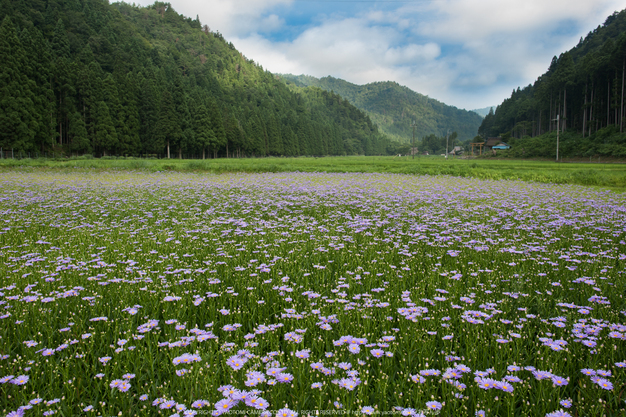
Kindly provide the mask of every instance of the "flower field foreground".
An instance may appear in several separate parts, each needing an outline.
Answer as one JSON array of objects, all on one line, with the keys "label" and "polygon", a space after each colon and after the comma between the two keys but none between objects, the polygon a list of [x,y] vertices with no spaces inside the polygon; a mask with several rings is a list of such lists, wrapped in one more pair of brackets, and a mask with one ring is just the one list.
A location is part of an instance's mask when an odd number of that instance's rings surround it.
[{"label": "flower field foreground", "polygon": [[623,416],[625,412],[626,356],[625,254],[626,196],[579,187],[391,174],[322,174],[308,173],[208,175],[127,172],[59,174],[7,172],[0,174],[2,226],[0,233],[0,409],[3,415],[179,415],[240,413],[285,416],[315,414],[315,410],[340,410],[352,414],[374,414],[470,416]]}]

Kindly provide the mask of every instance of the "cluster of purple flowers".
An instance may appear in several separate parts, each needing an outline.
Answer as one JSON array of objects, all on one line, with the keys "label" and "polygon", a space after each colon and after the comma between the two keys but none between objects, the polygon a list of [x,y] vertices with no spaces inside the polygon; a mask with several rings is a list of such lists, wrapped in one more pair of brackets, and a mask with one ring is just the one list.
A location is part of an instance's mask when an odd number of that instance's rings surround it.
[{"label": "cluster of purple flowers", "polygon": [[15,375],[9,375],[2,378],[0,378],[0,384],[10,383],[16,385],[24,385],[29,381],[30,377],[27,375],[20,375],[16,377],[13,376]]},{"label": "cluster of purple flowers", "polygon": [[610,380],[606,379],[612,377],[612,372],[608,370],[604,370],[600,369],[599,370],[587,369],[582,369],[581,372],[586,375],[590,376],[590,380],[601,388],[605,390],[613,390],[613,384]]},{"label": "cluster of purple flowers", "polygon": [[[233,408],[242,403],[257,410],[265,410],[269,407],[269,403],[266,400],[259,396],[260,392],[255,390],[249,391],[237,390],[230,385],[219,387],[219,389],[225,398],[215,403],[215,410],[212,415],[217,416],[226,413]],[[271,415],[268,411],[261,414],[263,417]]]}]

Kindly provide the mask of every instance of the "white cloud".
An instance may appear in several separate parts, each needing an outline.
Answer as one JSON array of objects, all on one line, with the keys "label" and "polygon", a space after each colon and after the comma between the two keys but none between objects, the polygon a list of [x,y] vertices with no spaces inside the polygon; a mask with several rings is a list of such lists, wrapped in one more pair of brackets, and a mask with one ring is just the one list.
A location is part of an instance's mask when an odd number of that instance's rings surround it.
[{"label": "white cloud", "polygon": [[435,43],[429,42],[429,43],[422,45],[411,44],[406,46],[394,47],[389,48],[385,53],[385,62],[391,65],[397,65],[414,63],[418,60],[432,61],[440,55],[442,49]]},{"label": "white cloud", "polygon": [[542,33],[549,32],[559,22],[570,20],[578,22],[598,22],[617,9],[624,8],[620,1],[612,0],[455,0],[442,0],[431,2],[431,10],[436,16],[435,20],[422,22],[417,30],[420,34],[442,39],[465,42],[470,39],[479,39],[505,33],[527,36],[538,30]]},{"label": "white cloud", "polygon": [[[512,89],[531,83],[546,70],[552,57],[574,46],[579,38],[603,22],[609,14],[624,7],[621,0],[442,0],[401,4],[396,10],[391,10],[388,3],[374,4],[367,10],[363,4],[356,4],[351,14],[348,6],[335,15],[332,8],[307,15],[306,23],[289,25],[289,17],[280,13],[291,11],[301,17],[298,7],[302,5],[294,0],[169,0],[178,12],[193,17],[197,14],[212,30],[219,31],[245,55],[272,72],[302,74],[320,77],[331,75],[358,84],[391,80],[447,103],[466,108],[478,108],[500,102],[509,95]],[[272,33],[274,39],[284,33],[290,33],[290,39],[271,40],[263,34]]]},{"label": "white cloud", "polygon": [[[278,15],[272,15],[266,16],[267,12],[278,6],[291,4],[294,0],[215,0],[211,1],[201,0],[168,0],[173,8],[180,14],[190,17],[199,16],[201,22],[208,25],[214,31],[218,31],[228,38],[238,36],[244,36],[253,32],[275,30],[285,23]],[[138,3],[144,6],[154,4],[154,0],[139,0]]]}]

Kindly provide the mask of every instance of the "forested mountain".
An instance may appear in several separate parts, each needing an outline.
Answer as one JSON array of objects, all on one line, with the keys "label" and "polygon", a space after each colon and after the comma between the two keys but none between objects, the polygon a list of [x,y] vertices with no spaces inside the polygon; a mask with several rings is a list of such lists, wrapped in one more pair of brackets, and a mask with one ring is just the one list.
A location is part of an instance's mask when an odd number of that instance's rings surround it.
[{"label": "forested mountain", "polygon": [[448,129],[452,132],[456,131],[460,140],[466,140],[474,137],[483,119],[475,113],[450,106],[416,92],[395,82],[379,82],[362,85],[356,85],[343,80],[330,77],[319,78],[303,75],[280,74],[279,76],[288,84],[299,86],[315,86],[338,94],[360,109],[365,111],[369,116],[379,127],[381,131],[400,141],[407,142],[412,139],[413,131],[411,125],[414,120],[417,124],[415,135],[420,138],[432,134],[445,136]]},{"label": "forested mountain", "polygon": [[18,152],[91,153],[97,155],[168,155],[225,156],[382,154],[395,152],[395,146],[365,114],[335,94],[313,88],[293,92],[273,75],[239,52],[217,32],[213,32],[198,20],[178,15],[169,3],[157,2],[145,8],[123,3],[109,4],[107,0],[0,0],[0,147]]},{"label": "forested mountain", "polygon": [[[532,156],[554,156],[556,130],[565,131],[565,148],[570,156],[612,155],[621,157],[626,156],[626,135],[620,133],[624,131],[624,86],[626,71],[626,10],[613,14],[600,26],[579,41],[577,46],[553,59],[546,73],[539,77],[534,84],[513,91],[512,95],[486,116],[479,130],[479,134],[484,137],[497,136],[510,137],[513,143],[518,139],[518,149],[525,149],[525,155],[531,152]],[[541,135],[544,140],[530,140]],[[546,147],[546,142],[553,143]],[[543,147],[543,151],[536,150]]]}]

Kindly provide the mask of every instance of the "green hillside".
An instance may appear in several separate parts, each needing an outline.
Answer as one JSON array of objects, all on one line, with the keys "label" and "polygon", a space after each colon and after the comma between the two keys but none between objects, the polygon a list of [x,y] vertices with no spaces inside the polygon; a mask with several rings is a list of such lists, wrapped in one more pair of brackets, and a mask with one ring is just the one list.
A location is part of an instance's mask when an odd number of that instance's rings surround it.
[{"label": "green hillside", "polygon": [[608,17],[604,23],[591,32],[572,49],[554,57],[547,71],[532,84],[522,88],[518,88],[492,112],[486,116],[479,130],[482,137],[501,136],[513,145],[512,155],[554,157],[556,153],[556,132],[560,131],[560,155],[564,157],[582,157],[605,156],[626,157],[626,134],[624,130],[624,103],[626,64],[626,9]]},{"label": "green hillside", "polygon": [[279,75],[288,85],[305,86],[315,86],[338,94],[360,109],[365,111],[369,116],[379,127],[381,131],[402,142],[408,142],[412,137],[413,131],[411,127],[412,121],[416,122],[416,137],[420,138],[431,134],[444,136],[449,128],[451,132],[457,131],[459,140],[464,141],[474,137],[482,121],[482,117],[475,113],[450,106],[428,97],[415,92],[394,82],[379,82],[362,85],[356,85],[343,80],[330,77],[319,78],[303,75],[297,76],[289,74]]},{"label": "green hillside", "polygon": [[219,33],[212,32],[198,20],[179,15],[169,3],[157,2],[145,8],[123,3],[109,4],[107,0],[25,0],[18,2],[1,0],[0,8],[0,148],[19,154],[93,154],[97,156],[114,155],[228,156],[381,154],[395,153],[396,147],[365,114],[335,94],[317,89],[291,90],[259,64],[245,57]]}]

